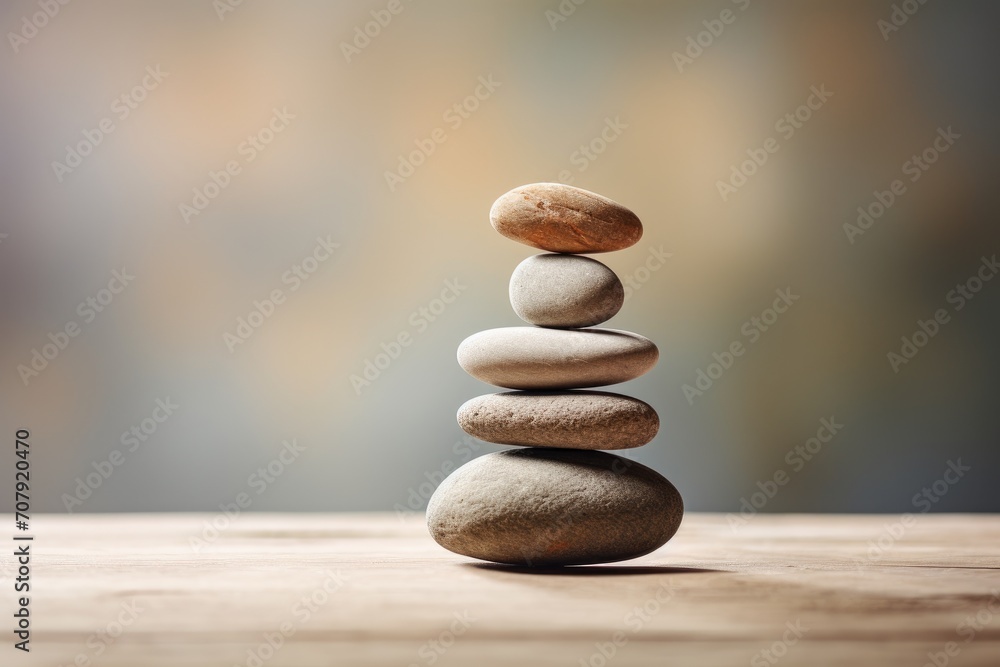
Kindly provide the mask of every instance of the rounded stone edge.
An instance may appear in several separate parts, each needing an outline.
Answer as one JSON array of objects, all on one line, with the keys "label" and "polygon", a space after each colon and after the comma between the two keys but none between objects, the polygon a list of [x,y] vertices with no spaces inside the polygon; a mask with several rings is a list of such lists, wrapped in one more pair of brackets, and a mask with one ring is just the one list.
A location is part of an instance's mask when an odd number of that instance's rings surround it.
[{"label": "rounded stone edge", "polygon": [[[503,236],[518,243],[546,251],[567,254],[599,254],[627,249],[640,241],[645,231],[640,218],[632,210],[615,200],[595,192],[567,184],[548,182],[538,182],[518,186],[509,190],[497,198],[491,206],[489,216],[492,228]],[[631,230],[625,242],[602,248],[580,248],[574,249],[560,248],[533,243],[519,236],[509,233],[505,228],[505,224],[520,204],[525,190],[550,190],[559,192],[561,196],[568,198],[576,197],[589,198],[614,213],[615,221],[624,230]],[[571,209],[578,213],[584,213],[575,209]],[[590,214],[584,214],[589,217],[596,217]]]},{"label": "rounded stone edge", "polygon": [[472,459],[451,473],[438,487],[429,499],[425,514],[425,522],[428,532],[437,544],[451,553],[467,558],[506,565],[534,568],[554,568],[617,563],[640,558],[656,551],[668,543],[677,533],[682,525],[685,512],[685,504],[679,489],[665,476],[649,466],[605,452],[590,450],[573,450],[585,454],[592,454],[609,457],[626,462],[626,467],[638,466],[638,472],[645,476],[657,478],[661,481],[670,499],[668,504],[673,511],[665,535],[660,536],[658,543],[643,551],[631,553],[620,558],[582,559],[556,562],[537,558],[525,561],[504,561],[466,554],[453,550],[441,541],[435,531],[434,518],[442,499],[449,491],[460,471],[471,466],[487,464],[492,457],[507,456],[529,456],[534,453],[546,451],[546,448],[527,448],[491,453]]},{"label": "rounded stone edge", "polygon": [[[464,401],[456,412],[456,420],[461,429],[467,434],[484,442],[511,447],[532,447],[612,452],[638,448],[649,444],[657,435],[661,426],[661,421],[657,412],[648,402],[638,398],[613,392],[590,390],[571,390],[519,390],[482,394]],[[516,395],[528,398],[535,396],[570,396],[574,395],[607,397],[637,403],[650,415],[648,432],[631,444],[624,444],[612,446],[584,446],[577,443],[569,444],[555,444],[550,440],[543,443],[540,438],[535,441],[512,441],[510,437],[498,436],[488,430],[474,428],[469,419],[463,420],[463,414],[471,406],[488,401],[495,397],[509,396]]]},{"label": "rounded stone edge", "polygon": [[[576,389],[589,389],[616,385],[642,377],[656,366],[659,361],[659,347],[644,335],[629,331],[610,328],[576,329],[524,326],[510,326],[508,327],[497,327],[476,332],[463,339],[457,348],[456,357],[459,364],[467,374],[487,384],[505,389],[531,391],[554,391]],[[506,329],[522,329],[534,331],[543,331],[573,333],[585,333],[589,331],[617,333],[637,338],[647,345],[649,359],[643,361],[640,354],[631,357],[622,363],[636,364],[637,359],[644,362],[638,365],[642,368],[638,373],[631,373],[626,377],[608,382],[598,383],[590,381],[557,382],[540,384],[536,382],[528,383],[523,382],[500,384],[484,377],[474,365],[471,369],[463,360],[463,351],[467,353],[471,346],[470,341],[484,334],[489,334]]]},{"label": "rounded stone edge", "polygon": [[[516,315],[523,321],[531,325],[548,328],[567,329],[575,329],[595,326],[605,323],[619,313],[624,304],[625,298],[625,292],[623,283],[615,271],[599,260],[580,254],[547,252],[530,256],[521,261],[514,269],[508,282],[508,299]],[[539,318],[532,318],[530,313],[526,312],[514,295],[515,281],[526,264],[544,257],[564,256],[595,263],[609,274],[614,280],[610,292],[602,300],[609,300],[616,303],[614,307],[598,313],[597,309],[584,309],[592,317],[570,321],[564,320],[543,320]]]}]

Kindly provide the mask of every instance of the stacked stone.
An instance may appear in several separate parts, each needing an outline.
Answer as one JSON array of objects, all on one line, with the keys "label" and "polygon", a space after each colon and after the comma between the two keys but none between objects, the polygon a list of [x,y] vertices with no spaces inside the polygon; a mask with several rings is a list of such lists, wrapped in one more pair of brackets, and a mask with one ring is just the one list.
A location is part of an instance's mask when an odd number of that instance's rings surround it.
[{"label": "stacked stone", "polygon": [[531,326],[492,329],[474,334],[459,345],[458,362],[469,374],[488,383],[516,391],[479,396],[459,407],[458,422],[466,432],[485,441],[521,447],[480,457],[460,467],[440,485],[427,506],[427,523],[434,540],[455,553],[501,563],[544,566],[602,563],[635,558],[657,549],[672,537],[681,522],[683,503],[675,487],[657,472],[636,462],[600,451],[634,448],[650,442],[659,428],[659,418],[651,406],[635,398],[607,392],[580,390],[628,381],[648,372],[658,360],[658,349],[649,339],[631,332],[593,327],[615,316],[625,300],[621,281],[608,266],[580,254],[609,252],[633,246],[642,235],[642,224],[632,211],[603,196],[567,185],[543,183],[517,187],[496,200],[489,215],[494,229],[508,238],[549,252],[526,258],[514,271],[510,283],[510,301],[517,315]]}]

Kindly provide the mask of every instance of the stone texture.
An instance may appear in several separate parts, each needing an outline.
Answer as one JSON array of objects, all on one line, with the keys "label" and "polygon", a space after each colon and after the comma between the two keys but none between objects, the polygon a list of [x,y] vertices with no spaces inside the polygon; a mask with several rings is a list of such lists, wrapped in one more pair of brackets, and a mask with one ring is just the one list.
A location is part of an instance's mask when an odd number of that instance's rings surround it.
[{"label": "stone texture", "polygon": [[500,444],[598,450],[611,450],[639,447],[653,439],[659,429],[659,419],[654,409],[642,400],[607,392],[572,391],[568,392],[509,392],[479,396],[468,401],[458,409],[457,420],[463,430],[479,439]]},{"label": "stone texture", "polygon": [[499,233],[516,241],[548,251],[564,253],[596,253],[620,250],[634,245],[642,236],[642,224],[633,212],[608,198],[589,191],[567,185],[551,183],[537,183],[516,188],[499,197],[491,207],[490,222]]},{"label": "stone texture", "polygon": [[511,304],[519,317],[530,324],[549,327],[587,327],[605,322],[618,312],[624,301],[624,288],[616,274],[604,264],[591,258],[566,254],[541,254],[527,258],[516,267],[510,280],[509,291]]},{"label": "stone texture", "polygon": [[603,452],[591,451],[527,448],[488,454],[464,464],[442,483],[429,501],[426,517],[431,535],[441,546],[456,553],[493,562],[534,566],[574,565],[612,562],[635,558],[657,549],[673,536],[680,524],[684,505],[676,488],[658,473],[638,463]]},{"label": "stone texture", "polygon": [[458,348],[458,362],[469,374],[485,382],[510,389],[564,389],[594,387],[615,384],[639,377],[653,367],[658,359],[658,349],[649,339],[634,333],[610,329],[563,330],[534,327],[507,327],[481,331],[465,339]]}]

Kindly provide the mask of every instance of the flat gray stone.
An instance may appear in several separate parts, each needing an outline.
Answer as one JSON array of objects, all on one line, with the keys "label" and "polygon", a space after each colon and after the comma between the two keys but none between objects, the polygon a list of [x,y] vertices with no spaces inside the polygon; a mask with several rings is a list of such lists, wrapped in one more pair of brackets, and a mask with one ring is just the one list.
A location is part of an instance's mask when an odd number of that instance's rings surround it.
[{"label": "flat gray stone", "polygon": [[665,544],[677,531],[683,515],[683,502],[676,488],[657,472],[634,461],[597,451],[526,448],[489,454],[470,461],[445,479],[430,499],[426,515],[428,528],[433,538],[443,547],[461,555],[501,563],[534,566],[556,566],[613,562],[639,557]]},{"label": "flat gray stone", "polygon": [[536,327],[507,327],[482,331],[467,338],[459,346],[457,355],[460,365],[472,376],[491,384],[512,389],[564,389],[594,387],[615,384],[636,378],[650,370],[658,361],[658,351],[653,341],[634,333],[610,329],[561,330]]},{"label": "flat gray stone", "polygon": [[607,197],[576,187],[555,183],[536,183],[515,188],[498,198],[490,209],[491,224],[501,234],[516,241],[544,250],[563,253],[596,253],[620,250],[634,245],[642,236],[642,225],[638,217],[630,210]]},{"label": "flat gray stone", "polygon": [[616,274],[601,262],[587,257],[567,254],[541,254],[527,258],[516,267],[510,280],[509,291],[511,304],[519,317],[530,324],[549,327],[585,327],[599,324],[613,317],[624,303],[624,288]]},{"label": "flat gray stone", "polygon": [[659,417],[650,405],[638,399],[607,392],[583,391],[562,392],[509,392],[480,396],[467,401],[458,409],[457,420],[463,430],[479,439],[500,444],[596,450],[612,450],[639,447],[653,439],[659,428]]}]

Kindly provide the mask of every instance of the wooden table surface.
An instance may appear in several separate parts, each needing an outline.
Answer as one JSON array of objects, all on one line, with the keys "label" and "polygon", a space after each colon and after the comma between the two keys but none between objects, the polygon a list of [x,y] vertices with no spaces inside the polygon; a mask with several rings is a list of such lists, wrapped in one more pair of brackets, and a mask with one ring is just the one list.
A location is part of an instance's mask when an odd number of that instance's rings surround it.
[{"label": "wooden table surface", "polygon": [[205,531],[210,514],[49,515],[32,518],[32,652],[12,649],[12,548],[2,556],[4,628],[1,665],[249,665],[419,665],[488,667],[492,665],[881,665],[1000,665],[1000,517],[993,515],[920,515],[904,526],[899,516],[759,515],[734,531],[721,514],[688,514],[676,538],[654,554],[623,564],[536,572],[479,563],[442,550],[428,537],[420,515],[366,514],[243,514],[216,535]]}]

